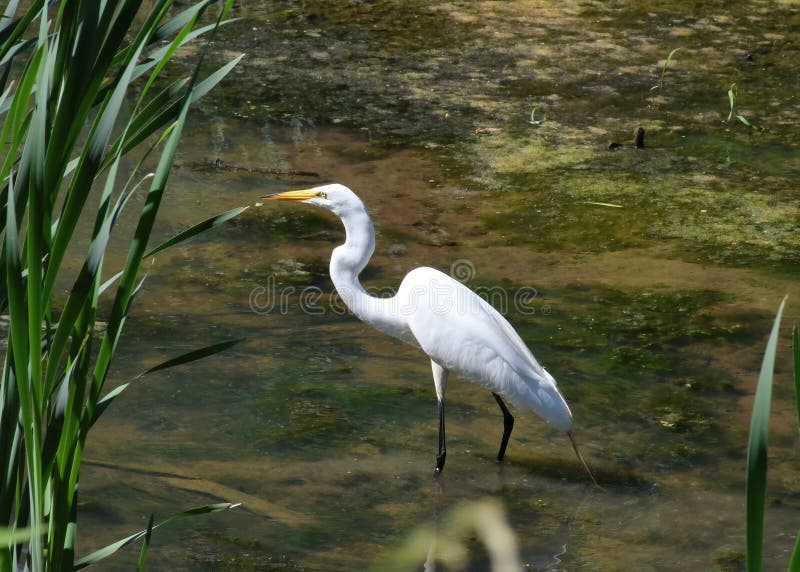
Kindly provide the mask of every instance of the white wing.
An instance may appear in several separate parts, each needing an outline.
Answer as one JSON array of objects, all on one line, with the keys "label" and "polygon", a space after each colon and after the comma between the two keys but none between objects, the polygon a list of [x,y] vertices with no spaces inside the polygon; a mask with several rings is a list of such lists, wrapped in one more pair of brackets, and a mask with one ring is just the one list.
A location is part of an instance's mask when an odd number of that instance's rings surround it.
[{"label": "white wing", "polygon": [[571,413],[554,380],[539,363],[507,320],[488,303],[461,283],[435,269],[423,267],[411,271],[402,282],[395,301],[400,303],[399,312],[406,317],[408,327],[419,345],[435,362],[447,369],[509,399],[516,407],[532,410],[548,422],[565,431],[570,430],[572,425]]}]

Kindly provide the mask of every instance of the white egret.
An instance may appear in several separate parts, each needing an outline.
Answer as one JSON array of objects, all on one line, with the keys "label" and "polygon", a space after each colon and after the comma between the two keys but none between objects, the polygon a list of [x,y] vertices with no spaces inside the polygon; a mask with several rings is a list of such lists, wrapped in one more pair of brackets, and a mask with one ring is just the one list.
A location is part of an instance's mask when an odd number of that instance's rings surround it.
[{"label": "white egret", "polygon": [[554,427],[567,433],[578,457],[595,484],[594,478],[572,439],[573,416],[554,379],[538,362],[508,321],[488,303],[460,282],[433,268],[421,267],[408,272],[393,298],[380,298],[369,295],[357,278],[374,253],[375,237],[373,225],[365,206],[355,193],[343,185],[330,184],[309,189],[284,192],[262,197],[272,200],[300,201],[328,209],[341,219],[346,231],[346,242],[334,249],[330,261],[330,275],[340,297],[358,318],[387,334],[421,349],[430,357],[439,415],[439,440],[435,472],[442,473],[446,456],[445,429],[445,393],[450,371],[477,383],[492,393],[504,416],[504,429],[497,459],[502,462],[515,419],[504,402],[504,398],[519,409],[532,411]]}]

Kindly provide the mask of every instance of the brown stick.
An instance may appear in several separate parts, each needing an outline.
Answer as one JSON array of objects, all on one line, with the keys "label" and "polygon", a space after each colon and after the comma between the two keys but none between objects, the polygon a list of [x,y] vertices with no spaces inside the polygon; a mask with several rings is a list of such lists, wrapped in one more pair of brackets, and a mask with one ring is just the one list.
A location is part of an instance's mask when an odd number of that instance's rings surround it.
[{"label": "brown stick", "polygon": [[317,178],[321,176],[317,172],[289,169],[284,169],[269,167],[265,168],[257,167],[248,167],[224,162],[218,158],[213,161],[209,161],[197,164],[198,167],[213,168],[218,170],[233,171],[233,172],[240,171],[270,175],[297,177],[313,177]]}]

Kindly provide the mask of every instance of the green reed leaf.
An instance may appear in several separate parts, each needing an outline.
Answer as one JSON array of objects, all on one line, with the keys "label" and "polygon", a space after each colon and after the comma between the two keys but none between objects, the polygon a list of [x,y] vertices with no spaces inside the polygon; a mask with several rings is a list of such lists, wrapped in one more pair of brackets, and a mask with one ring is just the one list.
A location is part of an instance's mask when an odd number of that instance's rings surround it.
[{"label": "green reed leaf", "polygon": [[769,337],[764,355],[754,400],[750,429],[747,459],[746,508],[746,553],[747,571],[752,572],[761,572],[763,564],[763,545],[765,502],[767,482],[768,430],[770,413],[772,384],[775,360],[780,324],[786,299],[784,298],[777,312],[771,333]]},{"label": "green reed leaf", "polygon": [[152,256],[168,248],[178,244],[201,233],[224,223],[234,218],[250,207],[238,207],[204,220],[181,232],[164,242],[150,250],[143,256],[147,257]]},{"label": "green reed leaf", "polygon": [[[76,571],[97,563],[110,556],[126,546],[144,537],[151,527],[148,528],[131,535],[96,551],[76,561],[74,569]],[[168,518],[152,526],[153,530],[175,521],[194,516],[233,509],[239,507],[242,503],[234,503],[224,502],[194,508],[178,513],[174,514]]]}]

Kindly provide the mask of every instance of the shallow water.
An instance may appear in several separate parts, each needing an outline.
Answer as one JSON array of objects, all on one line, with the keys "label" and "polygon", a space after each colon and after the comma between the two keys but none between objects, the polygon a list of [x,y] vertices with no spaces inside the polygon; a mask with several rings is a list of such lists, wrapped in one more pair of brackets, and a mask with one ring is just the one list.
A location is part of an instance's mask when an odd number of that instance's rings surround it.
[{"label": "shallow water", "polygon": [[[160,516],[206,502],[243,500],[242,508],[178,523],[156,535],[149,568],[159,570],[336,570],[381,569],[414,529],[433,525],[462,502],[491,498],[501,501],[527,567],[538,570],[737,570],[743,560],[745,444],[753,389],[772,317],[783,294],[790,293],[786,334],[796,312],[797,264],[796,43],[790,42],[799,18],[791,5],[754,2],[745,8],[687,3],[563,3],[518,2],[241,4],[242,22],[231,27],[220,51],[250,53],[231,81],[197,109],[183,143],[159,230],[165,237],[211,214],[254,202],[264,193],[335,179],[357,190],[371,210],[379,237],[375,255],[363,278],[367,285],[388,290],[410,269],[424,264],[452,272],[492,299],[558,380],[576,418],[576,437],[607,492],[591,490],[565,438],[532,416],[520,414],[502,467],[493,461],[502,428],[500,412],[486,391],[458,379],[448,390],[448,463],[439,488],[432,476],[436,439],[435,400],[427,358],[413,348],[399,346],[340,311],[327,276],[327,259],[343,234],[334,217],[297,204],[253,207],[227,226],[157,257],[130,321],[113,381],[120,382],[170,356],[225,339],[245,337],[232,351],[137,382],[108,412],[90,439],[82,482],[82,552],[144,527],[151,511]],[[785,568],[799,519],[795,416],[785,336],[773,411],[767,546],[768,570]],[[216,170],[203,164],[218,158],[233,164],[317,172],[320,177],[275,177]],[[727,121],[727,88],[738,84],[739,113],[770,130],[757,132]],[[133,549],[103,567],[127,571],[137,556]],[[472,540],[472,569],[487,568],[486,551]],[[660,89],[653,90],[668,52],[680,46]],[[637,124],[646,127],[646,148],[634,150],[632,131]],[[288,5],[291,14],[267,16]]]}]

